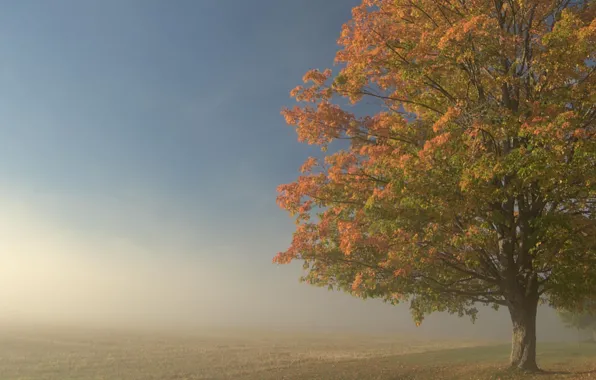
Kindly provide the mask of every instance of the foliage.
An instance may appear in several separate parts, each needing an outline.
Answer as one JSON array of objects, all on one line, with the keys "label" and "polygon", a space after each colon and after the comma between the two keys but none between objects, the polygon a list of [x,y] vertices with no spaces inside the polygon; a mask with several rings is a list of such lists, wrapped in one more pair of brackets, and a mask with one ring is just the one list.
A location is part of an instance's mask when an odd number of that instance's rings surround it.
[{"label": "foliage", "polygon": [[[579,305],[596,287],[596,73],[596,6],[594,1],[539,0],[364,0],[342,29],[336,61],[340,72],[311,70],[303,77],[305,83],[290,93],[301,104],[283,110],[286,121],[296,129],[299,141],[321,146],[324,159],[308,158],[297,181],[279,186],[278,204],[295,217],[297,225],[290,248],[274,257],[277,264],[303,260],[306,283],[340,289],[360,297],[376,297],[392,303],[409,301],[416,323],[435,310],[476,317],[475,302],[510,307],[534,298],[562,308]],[[379,101],[378,113],[357,116],[349,106],[340,106],[343,98],[356,105],[366,98]],[[330,143],[349,140],[349,148],[330,152]]]}]

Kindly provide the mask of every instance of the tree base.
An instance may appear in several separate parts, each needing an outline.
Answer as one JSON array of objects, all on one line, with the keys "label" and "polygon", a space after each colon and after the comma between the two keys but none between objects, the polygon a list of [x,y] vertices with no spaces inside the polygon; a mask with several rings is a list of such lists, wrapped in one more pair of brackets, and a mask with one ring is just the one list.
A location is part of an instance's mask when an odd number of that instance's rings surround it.
[{"label": "tree base", "polygon": [[510,369],[513,372],[534,373],[539,373],[544,372],[536,365],[524,365],[520,366],[520,365],[511,364]]},{"label": "tree base", "polygon": [[549,372],[541,369],[536,366],[535,368],[523,368],[510,364],[509,367],[504,367],[500,375],[501,378],[526,378],[526,376],[534,377],[532,375],[539,375],[544,374]]}]

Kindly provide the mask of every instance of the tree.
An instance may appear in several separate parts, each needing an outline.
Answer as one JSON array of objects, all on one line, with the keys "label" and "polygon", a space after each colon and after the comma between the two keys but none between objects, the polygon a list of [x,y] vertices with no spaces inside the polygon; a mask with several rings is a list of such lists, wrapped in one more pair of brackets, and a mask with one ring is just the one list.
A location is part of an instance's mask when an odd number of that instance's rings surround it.
[{"label": "tree", "polygon": [[[359,297],[377,297],[391,303],[407,301],[417,325],[431,312],[444,311],[477,318],[476,303],[508,308],[513,326],[511,366],[526,370],[536,370],[536,317],[538,303],[545,302],[557,307],[575,307],[596,288],[596,93],[595,88],[596,6],[594,1],[559,0],[364,0],[342,29],[336,61],[340,70],[311,70],[303,77],[304,83],[290,93],[300,104],[282,111],[288,124],[296,128],[299,141],[321,146],[323,157],[307,159],[296,182],[278,187],[278,204],[294,216],[297,224],[290,247],[273,258],[279,264],[303,260],[306,283],[343,290]],[[374,99],[379,105],[378,111],[359,116],[354,106],[366,99]]]},{"label": "tree", "polygon": [[566,310],[562,309],[558,310],[559,316],[564,323],[569,327],[575,328],[579,331],[584,330],[590,330],[592,335],[591,340],[596,342],[596,313],[591,312],[586,310],[590,310],[592,308],[584,307],[579,310]]}]

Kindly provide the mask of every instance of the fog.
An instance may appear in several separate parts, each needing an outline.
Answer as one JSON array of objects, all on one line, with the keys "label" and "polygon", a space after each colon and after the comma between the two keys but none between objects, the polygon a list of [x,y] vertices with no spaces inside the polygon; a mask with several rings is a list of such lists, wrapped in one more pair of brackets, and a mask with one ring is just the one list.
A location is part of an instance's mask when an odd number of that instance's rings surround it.
[{"label": "fog", "polygon": [[[8,323],[57,324],[82,326],[189,330],[216,327],[325,331],[348,331],[407,334],[422,337],[461,337],[467,339],[509,339],[510,327],[507,311],[482,310],[475,325],[467,319],[441,314],[432,315],[417,329],[411,319],[406,306],[393,307],[374,300],[363,301],[338,292],[331,292],[297,283],[300,271],[297,265],[278,267],[270,263],[275,249],[264,241],[262,252],[241,252],[246,242],[231,231],[225,246],[213,244],[205,237],[186,241],[181,237],[200,235],[200,228],[164,222],[155,215],[143,214],[141,208],[147,209],[147,205],[126,206],[94,199],[89,200],[14,191],[2,193],[0,220],[0,299],[1,321]],[[575,339],[575,333],[564,328],[551,310],[544,308],[539,313],[539,340],[560,340]],[[81,220],[102,222],[103,228],[84,226]],[[78,224],[63,218],[64,214],[79,215]],[[271,236],[279,245],[288,241],[288,236]],[[134,239],[122,231],[127,227],[138,232]]]}]

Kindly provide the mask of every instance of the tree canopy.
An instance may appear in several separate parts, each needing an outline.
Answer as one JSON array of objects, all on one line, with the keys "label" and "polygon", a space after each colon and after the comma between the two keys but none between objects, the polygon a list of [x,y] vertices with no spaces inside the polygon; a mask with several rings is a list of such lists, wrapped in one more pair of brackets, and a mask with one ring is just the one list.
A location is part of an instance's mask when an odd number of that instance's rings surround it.
[{"label": "tree canopy", "polygon": [[[289,248],[275,257],[274,262],[282,264],[301,259],[305,268],[304,282],[340,289],[360,297],[376,297],[391,303],[408,302],[417,324],[429,313],[441,311],[476,317],[478,303],[509,308],[514,330],[511,365],[535,370],[535,318],[539,301],[559,307],[576,307],[596,289],[596,5],[594,1],[545,0],[364,0],[341,31],[336,59],[339,70],[310,70],[291,94],[299,104],[282,112],[288,124],[295,127],[300,141],[321,146],[324,158],[308,158],[295,182],[279,186],[278,204],[296,217],[296,230]],[[367,98],[378,100],[380,106],[376,112],[359,117],[344,100],[356,104]],[[350,142],[346,149],[328,150],[335,141]]]}]

